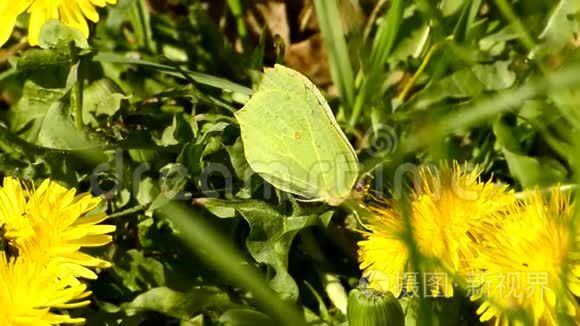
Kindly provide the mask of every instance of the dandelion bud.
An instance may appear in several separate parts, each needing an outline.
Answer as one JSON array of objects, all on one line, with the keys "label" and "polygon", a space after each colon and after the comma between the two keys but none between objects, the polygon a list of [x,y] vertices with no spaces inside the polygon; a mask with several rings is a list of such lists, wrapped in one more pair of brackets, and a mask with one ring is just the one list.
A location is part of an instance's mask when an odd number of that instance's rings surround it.
[{"label": "dandelion bud", "polygon": [[400,304],[391,292],[382,292],[370,289],[354,289],[349,293],[348,306],[348,311],[347,313],[350,326],[373,326],[377,325],[386,326],[404,326],[404,313]]}]

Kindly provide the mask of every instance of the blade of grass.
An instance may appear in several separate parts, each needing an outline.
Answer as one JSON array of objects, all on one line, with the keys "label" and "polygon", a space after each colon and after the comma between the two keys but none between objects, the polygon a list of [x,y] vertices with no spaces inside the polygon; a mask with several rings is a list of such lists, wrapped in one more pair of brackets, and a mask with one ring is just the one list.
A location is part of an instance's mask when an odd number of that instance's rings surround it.
[{"label": "blade of grass", "polygon": [[342,19],[338,9],[336,0],[315,0],[314,2],[320,29],[324,39],[324,43],[327,49],[333,82],[337,87],[348,114],[354,104],[354,75],[349,53],[342,25]]},{"label": "blade of grass", "polygon": [[[525,26],[516,14],[510,4],[505,0],[495,0],[496,5],[505,19],[507,19],[514,31],[520,36],[519,40],[528,52],[528,57],[533,60],[535,56],[535,51],[537,47],[536,43],[534,39],[528,31]],[[534,63],[539,69],[542,73],[546,74],[548,70],[543,62],[539,60],[535,60]]]},{"label": "blade of grass", "polygon": [[349,120],[349,125],[354,128],[364,107],[368,106],[369,99],[375,95],[372,89],[376,88],[375,84],[380,83],[384,76],[386,63],[392,51],[401,24],[404,6],[402,0],[394,0],[389,9],[384,15],[382,24],[380,25],[374,38],[371,50],[370,58],[367,65],[362,67],[358,75],[362,78],[365,73],[366,76],[359,91],[356,96],[352,114]]},{"label": "blade of grass", "polygon": [[379,27],[373,41],[369,64],[370,62],[369,68],[373,69],[380,68],[381,70],[390,55],[402,21],[403,15],[404,4],[402,0],[393,0],[388,11],[384,15],[382,24]]},{"label": "blade of grass", "polygon": [[248,48],[248,34],[244,19],[243,12],[242,4],[240,0],[227,0],[227,4],[235,20],[236,24],[236,28],[239,36],[242,42],[242,46],[244,51]]},{"label": "blade of grass", "polygon": [[436,8],[436,2],[425,0],[412,0],[415,4],[424,17],[430,21],[430,27],[434,27],[442,25],[441,19],[441,15],[440,11]]},{"label": "blade of grass", "polygon": [[364,28],[363,33],[363,42],[368,42],[369,36],[372,29],[375,24],[376,19],[377,17],[380,13],[387,2],[386,0],[380,0],[375,4],[373,9],[368,17],[367,22]]},{"label": "blade of grass", "polygon": [[534,40],[529,33],[521,21],[517,16],[510,5],[506,0],[495,0],[496,5],[505,19],[507,19],[516,33],[519,34],[522,45],[530,52],[534,49],[536,45]]},{"label": "blade of grass", "polygon": [[[570,234],[577,234],[577,231],[580,224],[580,206],[578,202],[580,198],[580,192],[577,186],[573,191],[573,196],[574,208],[573,217],[570,221],[568,227],[570,231]],[[571,170],[574,177],[574,181],[576,185],[580,185],[580,140],[577,136],[575,139],[569,139],[575,150],[576,156],[571,165]],[[576,276],[574,275],[570,275],[570,267],[575,267],[570,265],[570,259],[568,258],[562,263],[562,292],[564,294],[568,294],[570,290],[568,284],[573,281]],[[572,236],[569,239],[569,252],[577,253],[580,248],[578,248],[578,242],[576,237]],[[558,307],[563,310],[559,311],[567,311],[561,308],[566,307],[566,303],[562,300],[558,300]],[[559,321],[562,319],[562,316],[558,315]],[[561,297],[566,298],[566,297],[562,295]]]},{"label": "blade of grass", "polygon": [[403,219],[404,227],[401,234],[401,238],[405,244],[409,253],[409,262],[411,266],[411,270],[415,272],[417,276],[418,290],[419,290],[418,297],[419,302],[417,314],[417,325],[431,325],[433,319],[431,314],[431,310],[428,306],[426,300],[422,294],[427,293],[428,289],[426,287],[423,277],[425,271],[423,269],[424,264],[422,262],[423,258],[420,252],[413,234],[412,210],[409,195],[406,188],[399,199],[401,204],[401,212]]},{"label": "blade of grass", "polygon": [[[78,62],[71,68],[76,70],[76,80],[73,85],[70,92],[70,102],[71,110],[74,114],[75,127],[79,130],[83,130],[84,126],[83,117],[83,95],[85,75],[85,58],[81,57]],[[75,53],[73,48],[71,44],[71,53]]]},{"label": "blade of grass", "polygon": [[472,27],[476,22],[480,9],[482,5],[482,0],[472,0],[470,4],[469,5],[469,12],[465,26],[464,36],[465,35],[469,35],[469,32]]},{"label": "blade of grass", "polygon": [[397,97],[400,102],[404,102],[414,85],[417,80],[428,66],[433,56],[436,52],[444,43],[438,43],[433,45],[432,45],[416,72],[413,75],[405,84],[401,92]]},{"label": "blade of grass", "polygon": [[77,79],[74,83],[71,89],[70,94],[70,100],[71,110],[74,114],[75,127],[80,130],[84,129],[83,116],[83,94],[84,78],[81,66],[81,61],[75,67],[77,70]]},{"label": "blade of grass", "polygon": [[18,72],[16,68],[10,68],[0,73],[0,81],[2,81],[8,78],[18,74]]},{"label": "blade of grass", "polygon": [[[168,74],[180,78],[184,78],[182,74],[175,69],[174,67],[145,60],[128,58],[125,55],[111,52],[99,52],[94,57],[94,61],[122,64],[130,64],[143,66],[167,73]],[[189,75],[194,80],[198,83],[232,92],[248,95],[253,95],[253,89],[238,84],[225,79],[197,72],[189,71],[190,70],[182,70]]]},{"label": "blade of grass", "polygon": [[135,34],[140,46],[153,54],[154,48],[154,44],[150,21],[150,15],[144,0],[139,0],[134,2],[131,8],[130,13],[131,23],[133,27]]}]

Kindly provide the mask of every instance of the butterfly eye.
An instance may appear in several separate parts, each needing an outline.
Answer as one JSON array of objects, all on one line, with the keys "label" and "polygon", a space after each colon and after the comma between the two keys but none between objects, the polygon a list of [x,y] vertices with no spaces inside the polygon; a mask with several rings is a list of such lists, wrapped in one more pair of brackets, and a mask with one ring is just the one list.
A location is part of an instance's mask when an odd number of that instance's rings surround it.
[{"label": "butterfly eye", "polygon": [[366,276],[360,277],[358,287],[361,289],[367,289],[369,286],[370,281],[368,277]]}]

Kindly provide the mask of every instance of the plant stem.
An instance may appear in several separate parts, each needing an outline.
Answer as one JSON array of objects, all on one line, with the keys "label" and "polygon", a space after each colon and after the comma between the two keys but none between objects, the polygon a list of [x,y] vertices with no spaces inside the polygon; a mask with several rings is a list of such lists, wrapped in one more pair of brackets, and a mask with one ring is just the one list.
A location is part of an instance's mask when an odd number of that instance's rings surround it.
[{"label": "plant stem", "polygon": [[112,214],[109,215],[109,218],[116,218],[125,216],[129,215],[145,210],[146,207],[141,205],[138,205],[131,208]]},{"label": "plant stem", "polygon": [[80,130],[84,129],[84,124],[82,114],[83,116],[83,77],[81,71],[81,63],[79,61],[77,69],[78,69],[77,74],[77,79],[71,89],[70,98],[70,102],[73,113],[74,111],[75,124],[76,128]]},{"label": "plant stem", "polygon": [[236,23],[236,28],[239,36],[242,42],[242,47],[245,52],[248,48],[248,34],[244,19],[243,12],[242,4],[240,0],[227,0],[227,4],[229,7],[231,12],[235,19]]},{"label": "plant stem", "polygon": [[441,46],[441,42],[432,46],[427,53],[423,61],[417,70],[413,75],[411,79],[406,83],[398,97],[399,101],[404,102],[406,99],[412,88],[415,84],[418,78],[423,72],[426,68],[432,58],[434,54],[439,48]]}]

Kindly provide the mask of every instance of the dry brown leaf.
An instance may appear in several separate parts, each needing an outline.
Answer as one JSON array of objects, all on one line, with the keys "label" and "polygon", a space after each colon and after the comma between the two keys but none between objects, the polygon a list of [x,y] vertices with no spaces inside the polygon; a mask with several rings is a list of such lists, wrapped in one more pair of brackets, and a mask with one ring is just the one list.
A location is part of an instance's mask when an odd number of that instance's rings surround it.
[{"label": "dry brown leaf", "polygon": [[298,71],[299,71],[308,77],[316,84],[323,87],[329,85],[332,81],[330,75],[327,57],[327,53],[323,43],[322,37],[320,33],[316,33],[307,39],[297,43],[291,44],[287,49],[285,55],[285,61],[287,66]]}]

